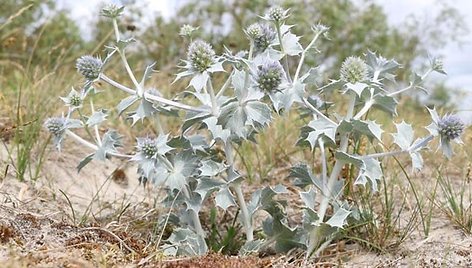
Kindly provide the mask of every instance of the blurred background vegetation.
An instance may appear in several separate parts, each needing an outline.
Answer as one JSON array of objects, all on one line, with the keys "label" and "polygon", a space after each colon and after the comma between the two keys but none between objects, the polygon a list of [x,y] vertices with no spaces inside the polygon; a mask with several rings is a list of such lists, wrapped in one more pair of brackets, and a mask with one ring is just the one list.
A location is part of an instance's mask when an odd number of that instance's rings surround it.
[{"label": "blurred background vegetation", "polygon": [[[55,1],[41,0],[3,0],[0,9],[0,128],[4,134],[9,131],[17,146],[15,153],[24,158],[21,163],[16,160],[15,167],[19,176],[28,171],[19,171],[22,165],[26,165],[33,154],[37,155],[45,146],[45,141],[36,145],[44,117],[54,115],[62,104],[57,97],[66,95],[72,86],[80,87],[80,79],[75,70],[74,63],[79,56],[86,54],[100,55],[104,57],[103,46],[112,41],[112,27],[105,18],[99,18],[89,26],[90,38],[85,39],[81,34],[78,23],[70,18],[67,11],[57,9]],[[311,37],[310,26],[319,22],[330,27],[331,39],[320,43],[319,53],[310,55],[306,62],[315,65],[321,64],[322,74],[325,81],[330,77],[338,77],[337,71],[345,58],[351,55],[361,55],[369,49],[378,52],[388,58],[394,58],[404,66],[398,77],[399,83],[407,83],[411,68],[420,69],[428,59],[428,52],[433,52],[443,47],[449,42],[458,42],[465,28],[462,18],[454,7],[439,3],[442,7],[434,20],[435,25],[428,25],[414,18],[396,27],[389,25],[385,11],[375,1],[323,0],[285,0],[279,2],[283,7],[292,9],[289,23],[294,25],[294,32],[302,36],[302,44],[306,45]],[[154,18],[151,24],[142,24],[142,15],[138,7],[139,0],[128,0],[125,15],[119,26],[126,35],[135,37],[138,41],[135,48],[138,53],[129,53],[131,64],[141,71],[146,64],[155,61],[160,72],[154,81],[157,87],[166,89],[176,70],[179,59],[185,58],[186,44],[178,34],[181,25],[186,24],[200,27],[196,35],[211,42],[220,54],[223,50],[223,44],[235,52],[248,49],[248,43],[242,29],[258,20],[258,15],[263,14],[269,6],[269,0],[240,0],[236,1],[220,0],[188,0],[170,20],[159,17]],[[421,100],[425,103],[452,108],[451,100],[457,92],[443,84],[429,84],[432,95]],[[407,103],[414,104],[421,98],[413,94]],[[114,76],[120,76],[119,70],[110,70]],[[97,18],[100,10],[90,10]],[[112,103],[114,94],[106,93]],[[33,168],[29,168],[29,173],[38,174]],[[290,62],[294,68],[296,62]]]}]

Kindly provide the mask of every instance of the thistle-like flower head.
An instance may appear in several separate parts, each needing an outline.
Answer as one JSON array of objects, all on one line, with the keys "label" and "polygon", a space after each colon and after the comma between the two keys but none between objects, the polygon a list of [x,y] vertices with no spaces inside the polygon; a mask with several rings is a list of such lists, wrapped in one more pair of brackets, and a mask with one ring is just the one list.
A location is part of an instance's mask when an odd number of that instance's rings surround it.
[{"label": "thistle-like flower head", "polygon": [[198,29],[198,27],[193,27],[193,26],[188,24],[184,24],[180,29],[179,35],[181,36],[190,37],[193,33],[194,31]]},{"label": "thistle-like flower head", "polygon": [[145,158],[151,158],[155,157],[158,152],[158,147],[157,143],[155,139],[148,138],[138,139],[138,143],[137,147],[139,152],[142,153]]},{"label": "thistle-like flower head", "polygon": [[151,138],[147,137],[143,138],[137,138],[137,145],[136,147],[138,152],[132,160],[139,161],[146,161],[156,159],[157,155],[164,155],[173,149],[167,145],[167,141],[168,135],[160,135],[156,138]]},{"label": "thistle-like flower head", "polygon": [[272,93],[278,90],[284,76],[284,72],[283,68],[279,62],[275,61],[269,60],[259,67],[257,71],[256,81],[259,88],[263,91],[267,93]]},{"label": "thistle-like flower head", "polygon": [[44,124],[45,128],[52,134],[56,137],[58,137],[62,136],[65,130],[66,126],[66,119],[62,117],[54,117],[46,119],[46,120]]},{"label": "thistle-like flower head", "polygon": [[110,4],[106,6],[101,10],[101,15],[107,17],[114,19],[118,18],[123,13],[124,7],[125,6],[118,6],[114,4]]},{"label": "thistle-like flower head", "polygon": [[81,94],[74,89],[73,87],[67,97],[60,97],[64,102],[66,106],[71,107],[69,108],[75,109],[81,107],[83,102],[84,96],[84,94]]},{"label": "thistle-like flower head", "polygon": [[460,137],[463,132],[465,128],[465,125],[461,119],[456,115],[446,115],[440,118],[435,109],[428,109],[433,121],[430,125],[426,127],[432,136],[440,136],[440,142],[439,147],[442,151],[445,156],[450,159],[453,153],[452,142],[462,144]]},{"label": "thistle-like flower head", "polygon": [[246,31],[245,31],[248,37],[253,40],[260,36],[262,33],[261,25],[258,23],[254,23],[252,24],[246,28]]},{"label": "thistle-like flower head", "polygon": [[64,136],[67,129],[78,128],[82,127],[82,124],[80,120],[74,119],[66,118],[63,116],[59,117],[54,117],[46,119],[44,123],[44,127],[52,134],[54,143],[55,144],[57,149],[60,150],[62,141]]},{"label": "thistle-like flower head", "polygon": [[[273,28],[266,24],[263,24],[257,23],[252,25],[247,29],[248,35],[249,37],[253,38],[254,46],[256,51],[258,52],[262,52],[266,50],[269,46],[275,39],[276,37],[276,33],[273,29]],[[251,36],[249,32],[250,30],[252,34],[258,34]]]},{"label": "thistle-like flower head", "polygon": [[215,53],[210,44],[204,41],[200,40],[196,40],[189,45],[187,56],[188,60],[191,64],[194,69],[199,72],[202,73],[209,69],[216,61],[215,57]]},{"label": "thistle-like flower head", "polygon": [[265,17],[266,19],[271,20],[277,23],[278,23],[284,20],[289,16],[287,15],[289,10],[284,10],[282,7],[278,6],[274,6],[272,7],[271,7]]},{"label": "thistle-like flower head", "polygon": [[351,56],[351,57],[346,58],[342,65],[340,72],[340,76],[341,80],[354,84],[361,82],[367,79],[368,77],[368,67],[364,60],[358,57]]},{"label": "thistle-like flower head", "polygon": [[76,62],[76,67],[79,73],[83,75],[87,80],[92,81],[98,79],[99,76],[102,70],[103,64],[102,59],[87,55],[79,58]]},{"label": "thistle-like flower head", "polygon": [[431,68],[432,70],[442,74],[446,74],[445,70],[444,72],[443,61],[441,59],[437,58],[432,58],[431,61]]},{"label": "thistle-like flower head", "polygon": [[455,115],[447,115],[443,117],[437,122],[438,130],[439,134],[441,135],[442,139],[449,140],[454,140],[460,137],[460,136],[464,130],[464,124],[460,118]]}]

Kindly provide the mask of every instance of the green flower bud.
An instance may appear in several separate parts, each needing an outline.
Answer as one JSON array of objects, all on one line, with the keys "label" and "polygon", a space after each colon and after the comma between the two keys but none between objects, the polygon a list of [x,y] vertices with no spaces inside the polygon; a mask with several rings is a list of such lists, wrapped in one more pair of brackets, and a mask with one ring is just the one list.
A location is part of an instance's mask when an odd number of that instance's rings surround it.
[{"label": "green flower bud", "polygon": [[190,37],[194,31],[198,29],[199,28],[196,28],[188,24],[184,24],[180,29],[179,35],[181,36],[185,36]]},{"label": "green flower bud", "polygon": [[341,80],[354,84],[365,80],[368,78],[368,67],[367,65],[361,58],[352,56],[346,59],[343,63],[340,72]]},{"label": "green flower bud", "polygon": [[202,73],[211,67],[215,62],[215,53],[210,44],[207,43],[201,40],[196,40],[190,44],[187,55],[188,60],[191,64],[193,68],[197,71]]},{"label": "green flower bud", "polygon": [[157,144],[155,139],[148,138],[138,139],[138,143],[137,147],[139,151],[143,154],[145,158],[153,158],[158,153],[158,149]]},{"label": "green flower bud", "polygon": [[286,11],[285,11],[279,6],[275,6],[271,8],[270,8],[268,13],[268,17],[272,20],[278,22],[284,19],[285,19],[286,15],[285,16]]},{"label": "green flower bud", "polygon": [[107,17],[114,19],[115,19],[122,15],[124,8],[124,6],[120,6],[122,7],[113,4],[109,4],[101,10],[101,15]]}]

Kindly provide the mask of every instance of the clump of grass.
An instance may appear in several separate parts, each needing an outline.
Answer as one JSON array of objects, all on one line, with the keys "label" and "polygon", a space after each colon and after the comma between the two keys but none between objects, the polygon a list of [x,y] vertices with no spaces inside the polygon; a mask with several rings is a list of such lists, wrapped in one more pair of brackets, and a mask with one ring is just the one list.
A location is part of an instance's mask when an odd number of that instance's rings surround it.
[{"label": "clump of grass", "polygon": [[438,208],[456,225],[467,234],[472,234],[472,192],[470,180],[466,179],[461,180],[459,183],[455,183],[452,179],[447,176],[443,176],[439,169],[437,175],[437,181],[444,199],[436,203]]},{"label": "clump of grass", "polygon": [[409,197],[396,178],[388,181],[383,177],[382,184],[382,189],[378,192],[374,192],[370,189],[358,188],[355,194],[360,198],[354,200],[358,209],[355,213],[353,221],[349,228],[345,228],[344,235],[347,239],[352,240],[369,249],[379,252],[386,252],[396,248],[403,243],[419,224],[419,213],[421,204],[417,204],[412,210],[408,208],[408,199]]}]

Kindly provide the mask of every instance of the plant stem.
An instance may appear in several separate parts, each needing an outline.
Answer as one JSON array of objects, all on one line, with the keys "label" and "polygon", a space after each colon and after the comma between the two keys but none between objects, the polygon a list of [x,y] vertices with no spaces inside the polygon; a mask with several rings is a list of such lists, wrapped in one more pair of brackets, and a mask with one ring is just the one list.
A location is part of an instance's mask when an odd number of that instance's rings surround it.
[{"label": "plant stem", "polygon": [[229,88],[229,86],[232,80],[231,78],[233,77],[234,71],[234,69],[227,79],[216,95],[216,99],[217,98],[222,97],[227,88]]},{"label": "plant stem", "polygon": [[[206,235],[202,227],[198,213],[192,209],[190,209],[190,212],[194,226],[195,230],[197,234],[204,238],[206,237]],[[187,199],[189,199],[191,198],[190,193],[187,188],[187,186],[182,187],[182,191]]]},{"label": "plant stem", "polygon": [[277,30],[277,34],[279,41],[280,48],[284,58],[284,67],[286,74],[287,79],[290,83],[291,82],[291,78],[289,68],[288,60],[288,56],[285,52],[283,45],[281,32],[280,27],[281,26],[279,22],[275,22],[276,30]]},{"label": "plant stem", "polygon": [[[241,211],[241,218],[246,234],[246,241],[253,241],[253,232],[252,219],[249,213],[245,199],[242,190],[240,183],[232,185],[232,188],[236,193],[237,200]],[[227,141],[225,145],[225,153],[228,164],[230,169],[234,170],[234,162],[232,146],[231,142]]]},{"label": "plant stem", "polygon": [[408,152],[408,150],[400,150],[402,151],[398,151],[386,152],[378,153],[362,156],[359,158],[363,159],[374,158],[378,158],[390,156],[395,156],[404,153]]},{"label": "plant stem", "polygon": [[366,102],[361,110],[353,117],[355,120],[359,120],[361,117],[367,113],[374,103],[373,99],[370,99],[370,100]]},{"label": "plant stem", "polygon": [[[94,126],[94,129],[97,143],[100,147],[102,144],[101,138],[100,136],[98,126],[96,123]],[[90,100],[91,111],[93,115],[95,112],[93,102],[94,101]]]},{"label": "plant stem", "polygon": [[[402,93],[411,89],[412,87],[413,89],[413,84],[410,84],[409,86],[397,91],[391,93],[387,95],[391,97]],[[421,76],[421,82],[420,82],[421,84],[433,70],[431,69],[430,69]]]},{"label": "plant stem", "polygon": [[211,80],[211,78],[209,78],[207,83],[208,85],[208,89],[211,101],[211,106],[212,114],[215,116],[219,115],[218,114],[218,108],[216,100],[215,94]]},{"label": "plant stem", "polygon": [[[202,227],[198,213],[192,209],[190,209],[190,212],[194,226],[196,233],[202,237],[206,237],[205,233]],[[159,154],[157,154],[157,159],[163,163],[165,165],[168,172],[173,172],[174,168],[172,164],[168,159],[163,156]],[[178,191],[182,191],[187,199],[190,200],[191,196],[189,190],[188,190],[186,185],[185,185]]]},{"label": "plant stem", "polygon": [[[143,96],[148,100],[152,100],[152,101],[167,105],[184,110],[188,111],[199,112],[204,112],[208,111],[206,109],[202,109],[184,104],[170,100],[144,92]],[[124,86],[105,75],[104,74],[100,74],[100,79],[105,82],[116,88],[128,93],[132,95],[136,95],[136,90],[134,90],[125,86]]]},{"label": "plant stem", "polygon": [[117,20],[115,19],[112,20],[113,25],[114,33],[115,31],[116,42],[119,42],[121,38],[120,37],[120,32],[118,27]]},{"label": "plant stem", "polygon": [[327,192],[327,189],[324,188],[327,184],[328,179],[327,176],[327,168],[326,155],[324,145],[323,138],[319,138],[318,141],[318,142],[320,149],[321,154],[322,172],[322,179],[323,187],[323,192]]},{"label": "plant stem", "polygon": [[[243,90],[240,102],[246,99],[248,94],[248,89],[249,81],[250,69],[248,65],[247,68],[245,75]],[[248,61],[252,61],[254,50],[254,42],[252,39],[250,42],[250,48],[248,56]]]},{"label": "plant stem", "polygon": [[[75,140],[79,143],[93,150],[98,150],[99,147],[96,145],[89,142],[85,140],[81,137],[69,130],[65,130],[65,134],[66,134]],[[132,155],[128,155],[119,153],[111,152],[107,152],[107,154],[113,156],[121,158],[131,158],[134,156]]]},{"label": "plant stem", "polygon": [[238,202],[240,206],[242,219],[243,219],[243,223],[246,233],[246,238],[247,242],[252,241],[253,241],[253,229],[251,216],[249,214],[240,183],[236,184],[232,187],[235,190]]},{"label": "plant stem", "polygon": [[321,32],[318,32],[314,37],[307,47],[303,50],[296,72],[294,76],[294,83],[298,80],[302,66],[304,62],[306,55],[306,54],[312,47],[320,36]]},{"label": "plant stem", "polygon": [[[332,189],[341,172],[344,165],[344,162],[337,160],[329,177],[327,186],[322,188],[327,190],[322,193],[323,198],[317,213],[319,218],[318,221],[319,224],[323,223],[326,212],[328,208],[332,193]],[[310,236],[307,254],[307,258],[313,253],[317,246],[321,241],[319,230],[320,224],[311,231]],[[354,112],[356,97],[354,94],[351,94],[347,114],[346,112],[345,120],[348,121],[351,119]],[[341,136],[339,151],[346,153],[348,148],[349,140],[349,132]]]},{"label": "plant stem", "polygon": [[337,123],[336,123],[330,119],[315,107],[309,103],[306,97],[305,96],[302,100],[306,106],[308,108],[317,115],[321,117],[325,120],[329,122],[334,125],[337,125]]}]

